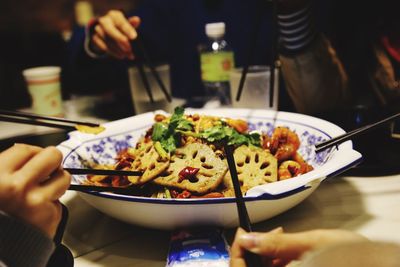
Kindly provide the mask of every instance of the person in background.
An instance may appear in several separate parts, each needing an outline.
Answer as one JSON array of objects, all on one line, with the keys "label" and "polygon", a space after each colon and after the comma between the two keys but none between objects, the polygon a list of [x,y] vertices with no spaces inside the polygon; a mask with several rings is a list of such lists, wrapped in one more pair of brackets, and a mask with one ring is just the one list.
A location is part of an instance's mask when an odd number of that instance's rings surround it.
[{"label": "person in background", "polygon": [[42,148],[23,144],[16,144],[0,154],[0,266],[21,267],[30,266],[35,267],[46,266],[49,259],[55,249],[55,245],[53,241],[59,223],[61,219],[62,209],[59,199],[69,186],[71,178],[69,174],[60,167],[62,156],[60,151],[53,147]]},{"label": "person in background", "polygon": [[[360,106],[385,106],[392,105],[400,98],[399,75],[398,28],[400,24],[396,11],[396,0],[385,0],[377,6],[366,2],[361,13],[357,1],[346,1],[278,0],[278,25],[280,36],[279,56],[286,90],[297,112],[311,114]],[[130,42],[136,38],[138,28],[151,53],[157,58],[169,61],[171,65],[173,87],[177,96],[185,97],[202,94],[196,46],[205,41],[204,26],[207,21],[225,21],[227,26],[226,38],[234,49],[237,65],[243,65],[250,38],[249,32],[254,27],[258,1],[239,1],[229,2],[220,0],[211,5],[208,1],[169,2],[165,5],[159,1],[147,1],[137,12],[138,17],[126,17],[120,12],[114,9],[91,24],[86,40],[86,51],[93,56],[106,55],[119,59],[133,60],[135,51],[131,51]],[[266,5],[262,28],[255,52],[258,61],[251,64],[270,64],[269,52],[271,47],[270,28],[271,6]]]},{"label": "person in background", "polygon": [[[201,94],[202,89],[196,46],[205,41],[203,32],[206,19],[215,21],[219,19],[226,22],[227,28],[226,38],[233,48],[235,55],[235,61],[239,66],[244,64],[251,36],[248,34],[256,24],[258,2],[244,3],[244,1],[236,1],[232,4],[225,1],[215,1],[220,4],[213,4],[214,16],[206,17],[207,12],[198,11],[203,3],[205,9],[209,1],[190,1],[184,13],[174,16],[174,5],[169,2],[167,7],[154,0],[151,9],[148,5],[144,12],[138,11],[138,16],[126,17],[120,11],[112,10],[91,24],[86,39],[86,51],[93,57],[101,55],[107,55],[120,60],[124,59],[133,60],[135,51],[131,49],[130,42],[136,39],[139,30],[152,52],[160,53],[161,57],[167,58],[171,65],[173,88],[177,90],[179,95],[185,97],[191,94]],[[318,28],[313,26],[313,5],[311,0],[280,0],[278,5],[279,21],[279,28],[281,37],[280,48],[280,57],[287,90],[296,110],[303,113],[313,113],[338,108],[346,104],[348,99],[347,88],[347,79],[342,64],[337,58],[328,41],[318,33]],[[260,37],[257,41],[255,54],[257,59],[254,64],[270,64],[271,37],[271,6],[264,5],[264,19],[260,28]],[[161,33],[154,37],[150,33]],[[291,106],[286,104],[283,109]]]},{"label": "person in background", "polygon": [[[234,0],[230,1],[220,0],[168,1],[150,0],[144,1],[128,16],[117,10],[113,10],[93,21],[88,28],[85,41],[86,50],[83,49],[83,36],[80,37],[82,51],[76,54],[74,69],[78,72],[79,68],[92,64],[96,69],[101,65],[109,67],[110,71],[109,79],[116,78],[117,69],[110,66],[122,67],[125,63],[125,68],[135,63],[135,52],[130,49],[130,42],[134,40],[138,31],[151,58],[157,63],[166,63],[170,64],[172,92],[173,96],[189,100],[197,97],[202,98],[205,93],[201,79],[200,70],[199,45],[207,43],[208,39],[205,33],[205,24],[213,22],[224,22],[226,26],[226,38],[234,51],[236,67],[240,67],[246,62],[248,49],[250,45],[251,31],[257,23],[256,14],[260,9],[263,17],[254,50],[256,55],[250,60],[250,65],[269,65],[272,40],[270,34],[272,9],[269,1],[249,0],[251,1]],[[293,108],[287,96],[279,98],[288,102],[283,104],[289,110]],[[119,80],[128,75],[126,70],[119,72]],[[106,75],[104,75],[98,79],[105,79]],[[79,39],[77,31],[75,40]],[[282,90],[283,95],[286,90]]]},{"label": "person in background", "polygon": [[322,229],[293,233],[284,233],[282,228],[278,228],[266,233],[259,233],[257,232],[247,233],[239,227],[231,248],[231,252],[230,267],[245,267],[246,263],[244,257],[245,251],[250,251],[261,256],[265,266],[297,266],[305,267],[338,266],[361,267],[397,267],[400,259],[400,245],[378,242],[373,242],[360,235],[350,231],[334,229]]},{"label": "person in background", "polygon": [[[324,33],[316,30],[316,10],[304,3],[297,13],[279,14],[278,19],[283,47],[281,51],[282,71],[289,94],[294,99],[301,99],[295,104],[298,110],[318,111],[313,108],[317,102],[327,103],[327,98],[332,98],[331,104],[341,105],[340,101],[347,101],[347,107],[363,107],[368,108],[379,107],[393,109],[400,99],[399,73],[400,51],[399,39],[400,19],[396,12],[399,6],[396,0],[385,0],[378,3],[364,3],[361,11],[358,1],[344,1],[340,0],[328,5],[332,13],[328,30]],[[297,41],[313,37],[313,41],[306,45],[301,45]],[[336,72],[332,66],[336,66]]]}]

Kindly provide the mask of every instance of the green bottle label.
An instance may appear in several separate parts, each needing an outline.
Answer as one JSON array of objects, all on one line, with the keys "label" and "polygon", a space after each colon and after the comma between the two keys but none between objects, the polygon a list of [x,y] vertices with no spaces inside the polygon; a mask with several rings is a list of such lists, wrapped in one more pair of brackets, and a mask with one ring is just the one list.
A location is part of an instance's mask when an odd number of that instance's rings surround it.
[{"label": "green bottle label", "polygon": [[202,53],[200,57],[201,65],[201,76],[203,81],[210,82],[216,82],[229,81],[229,73],[234,66],[234,56],[232,51],[223,51],[215,53],[212,52]]}]

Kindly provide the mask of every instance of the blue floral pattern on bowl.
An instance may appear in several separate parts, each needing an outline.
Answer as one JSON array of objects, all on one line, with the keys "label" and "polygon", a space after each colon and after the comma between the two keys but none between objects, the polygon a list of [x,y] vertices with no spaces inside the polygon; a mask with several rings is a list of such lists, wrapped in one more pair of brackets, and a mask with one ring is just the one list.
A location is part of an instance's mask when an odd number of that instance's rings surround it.
[{"label": "blue floral pattern on bowl", "polygon": [[[141,126],[139,130],[134,128],[130,131],[119,134],[115,134],[82,142],[81,144],[72,150],[64,159],[63,167],[72,168],[81,168],[99,164],[104,165],[113,165],[115,162],[115,158],[118,152],[129,147],[134,147],[137,141],[145,132]],[[326,133],[311,126],[293,121],[285,121],[277,125],[269,118],[252,118],[248,120],[250,131],[254,131],[265,132],[271,135],[276,126],[282,126],[287,127],[297,133],[301,141],[301,145],[299,152],[307,162],[315,167],[324,164],[329,157],[331,150],[324,151],[316,155],[314,149],[315,144],[330,138]],[[87,178],[83,175],[76,175],[72,177],[74,183],[80,184]],[[151,127],[150,123],[147,127]]]}]

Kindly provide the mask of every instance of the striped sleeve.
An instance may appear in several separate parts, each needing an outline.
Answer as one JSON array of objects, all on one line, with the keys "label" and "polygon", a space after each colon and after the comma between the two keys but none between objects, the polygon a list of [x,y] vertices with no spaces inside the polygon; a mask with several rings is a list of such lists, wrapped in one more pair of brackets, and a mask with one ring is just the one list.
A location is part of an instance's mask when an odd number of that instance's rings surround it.
[{"label": "striped sleeve", "polygon": [[280,37],[280,41],[284,49],[289,52],[297,52],[308,46],[312,41],[316,34],[315,28],[313,24],[312,7],[312,3],[308,3],[305,7],[291,12],[283,14],[278,12],[278,25]]}]

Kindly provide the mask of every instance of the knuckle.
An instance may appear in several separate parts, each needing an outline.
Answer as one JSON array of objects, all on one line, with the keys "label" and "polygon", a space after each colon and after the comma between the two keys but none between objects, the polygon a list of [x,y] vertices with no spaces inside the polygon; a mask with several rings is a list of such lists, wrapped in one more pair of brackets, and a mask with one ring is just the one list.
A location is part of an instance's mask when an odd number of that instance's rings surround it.
[{"label": "knuckle", "polygon": [[26,153],[32,153],[36,150],[33,149],[35,148],[31,146],[26,144],[15,144],[16,147],[20,150]]},{"label": "knuckle", "polygon": [[32,208],[42,205],[45,201],[45,199],[43,195],[35,192],[31,192],[26,195],[25,202],[27,207]]},{"label": "knuckle", "polygon": [[109,22],[109,18],[105,16],[100,18],[99,17],[98,23],[99,21],[99,24],[103,26],[107,24]]},{"label": "knuckle", "polygon": [[57,162],[61,162],[62,158],[63,157],[61,152],[57,148],[53,146],[50,146],[45,149],[55,158]]},{"label": "knuckle", "polygon": [[2,193],[3,191],[7,198],[12,197],[16,199],[18,199],[20,195],[24,192],[24,186],[20,180],[11,178],[9,182],[7,183],[1,183],[1,187],[3,188]]},{"label": "knuckle", "polygon": [[110,10],[108,13],[110,16],[117,17],[122,15],[121,11],[117,10]]}]

